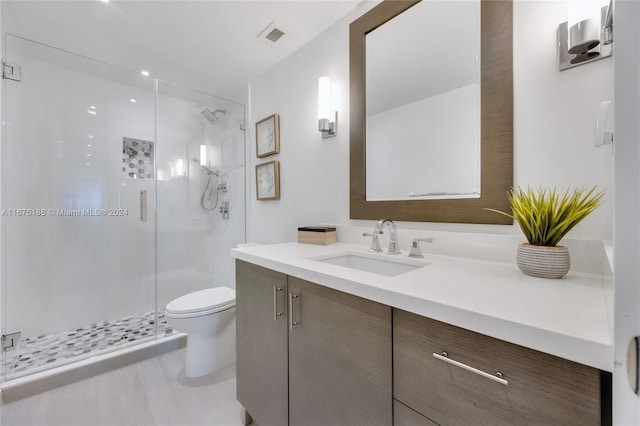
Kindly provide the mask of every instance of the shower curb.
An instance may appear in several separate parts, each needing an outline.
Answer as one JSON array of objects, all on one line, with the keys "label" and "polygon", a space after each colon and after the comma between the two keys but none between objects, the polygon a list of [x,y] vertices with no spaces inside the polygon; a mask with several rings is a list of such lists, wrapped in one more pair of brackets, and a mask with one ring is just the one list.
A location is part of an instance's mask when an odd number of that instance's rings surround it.
[{"label": "shower curb", "polygon": [[24,377],[8,381],[2,384],[0,389],[2,404],[10,403],[24,398],[101,374],[138,362],[182,348],[186,346],[186,333],[174,333],[173,335],[135,346],[106,354],[94,356],[87,359]]}]

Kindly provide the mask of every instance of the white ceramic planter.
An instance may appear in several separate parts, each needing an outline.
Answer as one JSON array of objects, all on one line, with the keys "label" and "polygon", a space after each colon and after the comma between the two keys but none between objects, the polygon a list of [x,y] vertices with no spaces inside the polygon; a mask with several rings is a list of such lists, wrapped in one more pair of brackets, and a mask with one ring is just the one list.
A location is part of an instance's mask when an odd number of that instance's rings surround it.
[{"label": "white ceramic planter", "polygon": [[544,246],[536,246],[525,243],[518,246],[517,255],[517,265],[524,274],[531,276],[542,278],[552,278],[554,279],[561,278],[566,275],[570,268],[570,257],[568,248],[561,246],[552,247]]}]

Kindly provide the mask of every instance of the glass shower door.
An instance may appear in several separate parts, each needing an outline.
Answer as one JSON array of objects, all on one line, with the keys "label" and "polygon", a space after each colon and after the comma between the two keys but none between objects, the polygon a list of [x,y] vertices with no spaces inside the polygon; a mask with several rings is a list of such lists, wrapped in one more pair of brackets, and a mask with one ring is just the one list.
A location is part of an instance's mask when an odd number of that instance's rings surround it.
[{"label": "glass shower door", "polygon": [[154,82],[150,78],[17,37],[7,35],[5,60],[21,70],[19,80],[4,79],[3,198],[3,334],[15,336],[15,349],[4,353],[4,378],[9,379],[135,343],[156,333],[155,226],[156,167]]}]

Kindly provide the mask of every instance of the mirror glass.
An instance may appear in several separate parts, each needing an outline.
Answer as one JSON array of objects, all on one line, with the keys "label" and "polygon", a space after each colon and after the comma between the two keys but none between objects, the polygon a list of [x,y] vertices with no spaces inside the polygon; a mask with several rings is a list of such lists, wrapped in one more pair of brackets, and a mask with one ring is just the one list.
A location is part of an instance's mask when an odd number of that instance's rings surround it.
[{"label": "mirror glass", "polygon": [[481,135],[480,68],[481,34],[480,1],[422,1],[367,34],[365,42],[366,86],[366,201],[393,200],[480,198]]},{"label": "mirror glass", "polygon": [[[349,36],[350,114],[350,219],[376,219],[387,217],[400,221],[495,224],[512,225],[510,217],[495,214],[485,208],[507,211],[511,208],[506,193],[513,184],[513,3],[509,0],[450,1],[384,0],[350,24]],[[398,27],[399,35],[395,35],[392,27]]]}]

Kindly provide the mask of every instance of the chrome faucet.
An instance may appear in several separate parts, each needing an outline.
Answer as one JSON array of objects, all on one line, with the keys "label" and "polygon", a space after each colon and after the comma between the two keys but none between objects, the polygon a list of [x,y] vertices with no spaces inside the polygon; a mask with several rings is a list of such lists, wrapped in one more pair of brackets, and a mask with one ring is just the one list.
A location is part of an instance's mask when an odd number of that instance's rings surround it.
[{"label": "chrome faucet", "polygon": [[383,234],[383,229],[386,224],[390,229],[390,240],[388,250],[388,254],[392,254],[396,255],[401,253],[398,248],[399,244],[398,245],[397,229],[396,224],[392,220],[386,219],[379,219],[376,224],[373,231],[373,234]]}]

